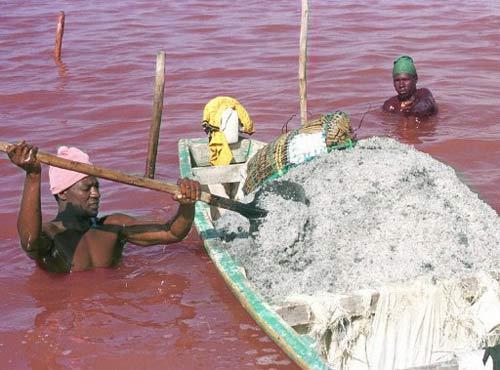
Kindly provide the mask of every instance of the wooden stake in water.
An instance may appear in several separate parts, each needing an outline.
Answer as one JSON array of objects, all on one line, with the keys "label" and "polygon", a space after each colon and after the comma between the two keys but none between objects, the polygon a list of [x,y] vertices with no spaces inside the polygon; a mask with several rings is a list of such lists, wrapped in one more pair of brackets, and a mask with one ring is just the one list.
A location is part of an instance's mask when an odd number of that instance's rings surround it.
[{"label": "wooden stake in water", "polygon": [[56,61],[61,61],[61,57],[62,41],[64,32],[65,22],[65,14],[62,10],[59,14],[57,24],[56,35],[54,53],[54,57]]},{"label": "wooden stake in water", "polygon": [[156,63],[156,73],[153,102],[153,112],[151,125],[149,135],[148,150],[145,177],[154,178],[155,172],[155,167],[159,138],[163,106],[165,71],[165,52],[160,50],[157,54]]},{"label": "wooden stake in water", "polygon": [[302,11],[301,20],[300,41],[299,64],[299,73],[298,71],[299,79],[300,105],[301,119],[301,123],[303,127],[307,122],[307,86],[306,73],[307,51],[307,37],[308,27],[309,9],[308,0],[302,0]]}]

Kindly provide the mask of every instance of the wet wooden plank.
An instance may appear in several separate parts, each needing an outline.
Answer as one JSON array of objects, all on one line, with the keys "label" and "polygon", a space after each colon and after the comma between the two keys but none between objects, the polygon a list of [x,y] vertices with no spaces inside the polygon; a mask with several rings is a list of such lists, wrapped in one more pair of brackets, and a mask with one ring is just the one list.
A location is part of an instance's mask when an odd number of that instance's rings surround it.
[{"label": "wet wooden plank", "polygon": [[194,179],[198,180],[201,184],[205,184],[210,185],[210,184],[229,183],[238,182],[241,180],[240,176],[240,172],[244,165],[245,164],[235,164],[233,165],[224,166],[202,167],[193,167],[192,170],[194,177]]}]

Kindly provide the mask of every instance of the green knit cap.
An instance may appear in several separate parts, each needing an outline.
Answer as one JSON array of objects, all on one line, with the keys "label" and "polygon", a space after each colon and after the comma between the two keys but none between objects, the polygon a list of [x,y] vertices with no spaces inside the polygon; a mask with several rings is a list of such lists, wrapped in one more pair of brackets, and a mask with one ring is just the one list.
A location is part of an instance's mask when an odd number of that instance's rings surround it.
[{"label": "green knit cap", "polygon": [[406,73],[415,76],[417,75],[413,60],[410,56],[404,55],[398,58],[394,61],[393,74],[393,76],[403,73]]}]

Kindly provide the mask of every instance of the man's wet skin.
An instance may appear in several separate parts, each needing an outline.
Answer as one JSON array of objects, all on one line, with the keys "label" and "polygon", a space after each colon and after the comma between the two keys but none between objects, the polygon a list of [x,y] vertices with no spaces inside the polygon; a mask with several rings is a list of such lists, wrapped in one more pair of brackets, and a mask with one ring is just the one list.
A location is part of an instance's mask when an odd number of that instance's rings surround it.
[{"label": "man's wet skin", "polygon": [[[31,258],[36,260],[41,267],[54,272],[82,271],[98,267],[115,267],[120,262],[125,242],[143,246],[174,243],[182,240],[188,233],[193,222],[195,202],[200,198],[201,192],[199,183],[192,180],[178,179],[179,193],[173,198],[180,203],[177,213],[170,222],[147,222],[125,214],[117,213],[99,218],[98,215],[101,195],[97,178],[70,171],[51,168],[49,175],[52,190],[58,204],[58,213],[53,220],[42,224],[40,198],[41,167],[36,158],[37,149],[29,144],[22,142],[9,148],[8,153],[12,162],[26,172],[26,178],[18,221],[18,229],[22,247]],[[75,155],[82,162],[88,161],[88,156],[77,148],[62,147],[61,155]]]}]

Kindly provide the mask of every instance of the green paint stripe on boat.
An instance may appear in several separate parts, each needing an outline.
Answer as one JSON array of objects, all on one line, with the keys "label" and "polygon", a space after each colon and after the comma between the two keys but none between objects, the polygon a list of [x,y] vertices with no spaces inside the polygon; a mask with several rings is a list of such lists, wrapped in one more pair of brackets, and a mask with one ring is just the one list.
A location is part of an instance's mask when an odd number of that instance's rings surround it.
[{"label": "green paint stripe on boat", "polygon": [[[195,225],[199,234],[202,238],[207,252],[221,275],[237,299],[263,330],[286,352],[289,357],[303,369],[326,369],[330,368],[316,350],[311,340],[305,340],[281,318],[253,288],[231,256],[222,247],[222,243],[215,230],[209,217],[209,205],[198,201],[195,208]],[[189,141],[198,142],[207,142],[202,139],[181,139],[179,143],[179,161],[181,177],[192,177],[191,162],[189,150]]]}]

